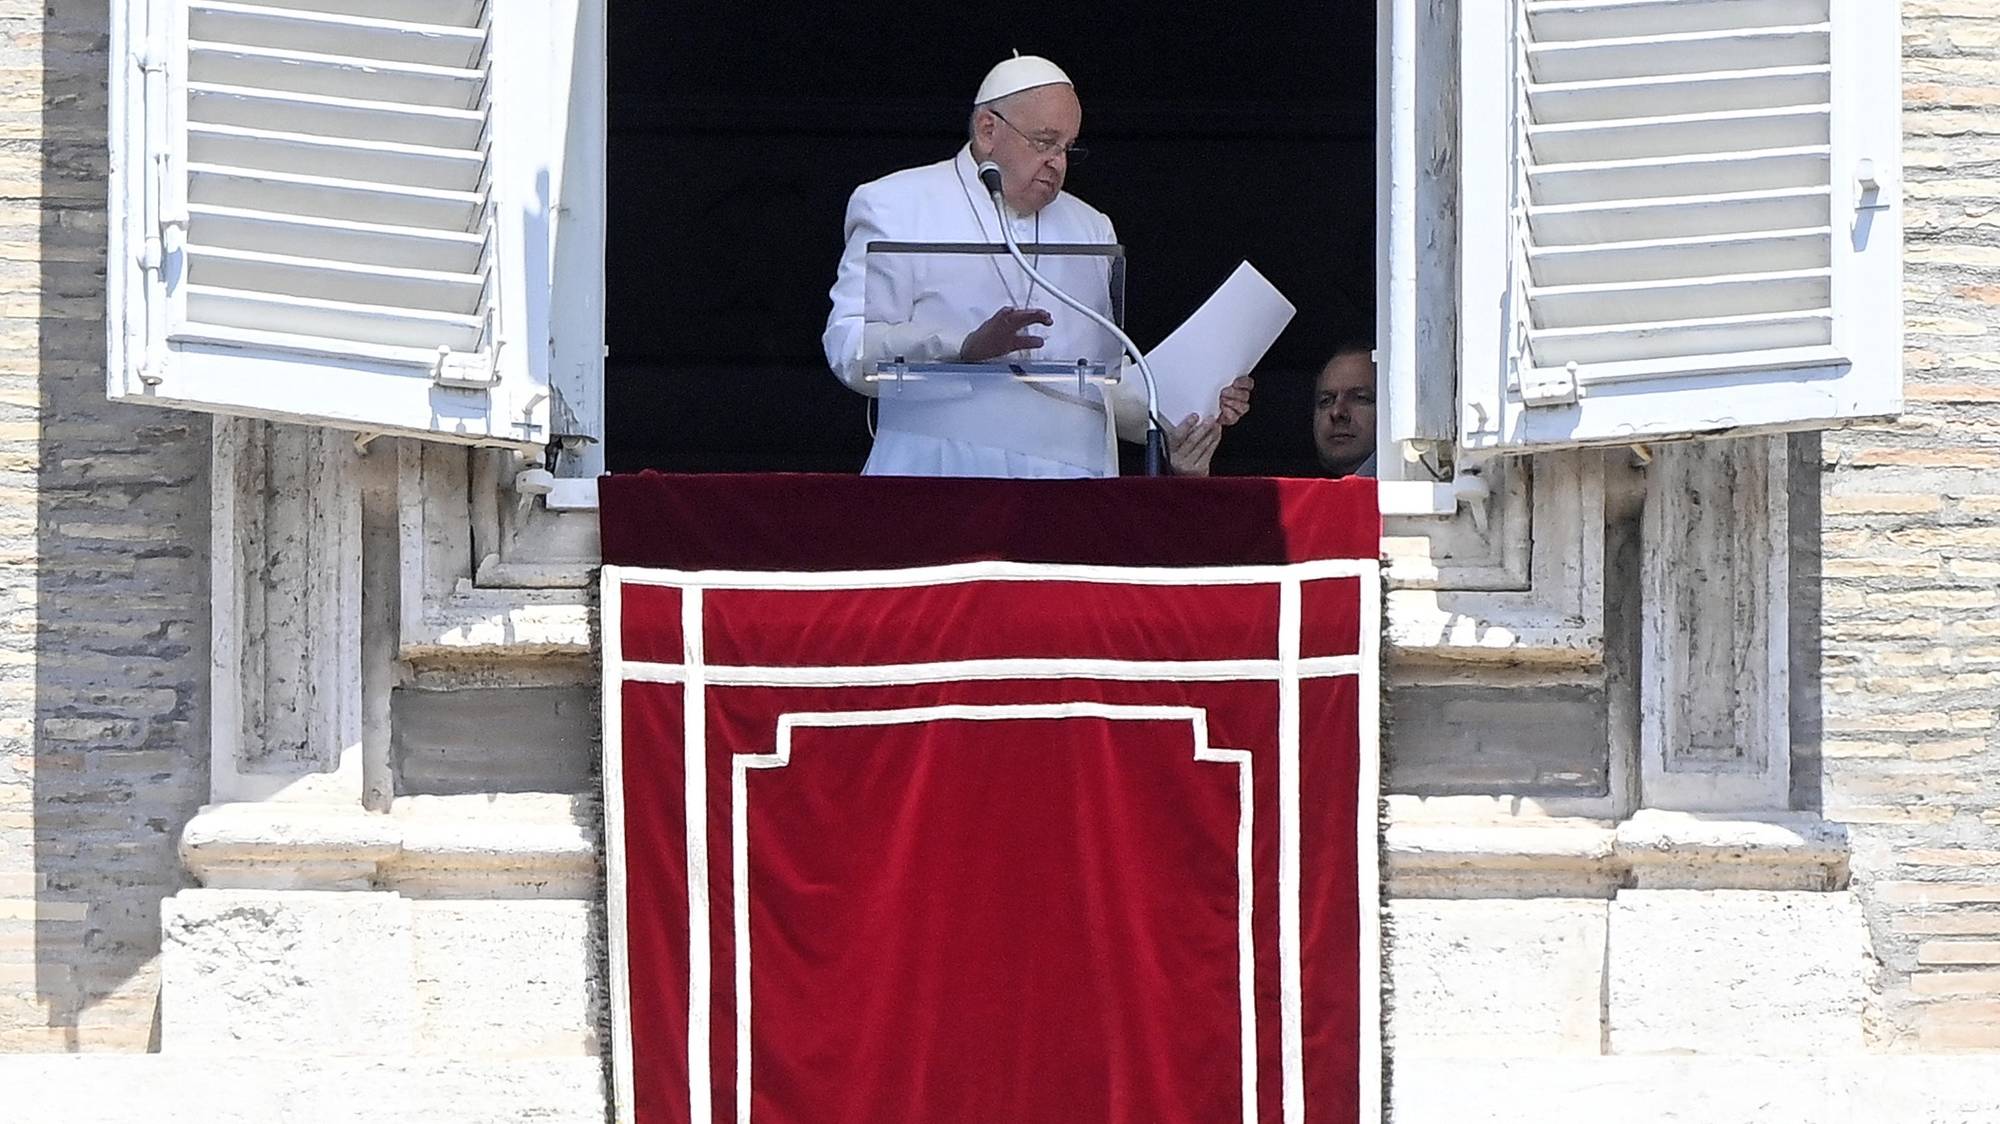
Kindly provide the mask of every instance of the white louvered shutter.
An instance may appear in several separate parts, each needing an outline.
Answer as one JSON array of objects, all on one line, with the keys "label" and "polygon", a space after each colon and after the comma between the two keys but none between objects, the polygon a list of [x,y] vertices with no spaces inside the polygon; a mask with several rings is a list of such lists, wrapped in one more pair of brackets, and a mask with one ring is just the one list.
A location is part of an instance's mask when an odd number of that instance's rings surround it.
[{"label": "white louvered shutter", "polygon": [[114,75],[114,223],[112,398],[372,431],[533,448],[548,442],[549,166],[562,158],[548,103],[564,100],[548,80],[566,43],[534,0],[128,0]]},{"label": "white louvered shutter", "polygon": [[1493,0],[1462,5],[1460,444],[1478,450],[1609,443],[1706,432],[1806,428],[1901,411],[1899,32],[1896,5],[1886,0]]}]

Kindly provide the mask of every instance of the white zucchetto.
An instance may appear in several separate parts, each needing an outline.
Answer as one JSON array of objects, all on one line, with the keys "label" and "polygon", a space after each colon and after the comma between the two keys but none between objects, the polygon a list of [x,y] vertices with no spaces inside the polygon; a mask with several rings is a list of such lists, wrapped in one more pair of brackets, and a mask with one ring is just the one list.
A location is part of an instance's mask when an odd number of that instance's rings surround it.
[{"label": "white zucchetto", "polygon": [[1073,85],[1067,74],[1048,59],[1037,56],[1022,56],[1017,51],[1013,57],[1002,61],[991,69],[980,84],[974,100],[975,106],[984,105],[1023,90],[1054,84]]}]

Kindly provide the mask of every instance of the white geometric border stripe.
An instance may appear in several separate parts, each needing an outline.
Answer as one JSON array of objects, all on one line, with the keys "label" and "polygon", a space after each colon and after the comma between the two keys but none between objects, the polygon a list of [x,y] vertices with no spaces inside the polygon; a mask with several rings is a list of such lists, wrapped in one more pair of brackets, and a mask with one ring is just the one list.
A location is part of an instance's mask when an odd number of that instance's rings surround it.
[{"label": "white geometric border stripe", "polygon": [[1192,707],[1114,705],[1085,701],[1059,703],[932,706],[891,710],[789,713],[779,716],[774,754],[740,754],[733,757],[732,797],[733,917],[735,927],[736,1081],[736,1116],[739,1124],[751,1124],[751,946],[749,912],[748,770],[781,768],[790,764],[798,728],[844,728],[956,721],[1011,721],[1088,718],[1122,721],[1183,721],[1192,728],[1195,761],[1231,764],[1237,768],[1238,816],[1236,847],[1239,1017],[1242,1051],[1242,1117],[1245,1124],[1255,1124],[1257,1075],[1253,939],[1251,930],[1254,887],[1251,868],[1253,812],[1251,753],[1209,745],[1206,711]]},{"label": "white geometric border stripe", "polygon": [[[683,690],[689,946],[688,1093],[692,1120],[712,1120],[710,1039],[712,1014],[705,693],[707,686],[877,686],[982,680],[1079,678],[1168,682],[1274,680],[1278,683],[1280,1016],[1284,1124],[1304,1124],[1300,885],[1300,684],[1306,679],[1354,676],[1359,680],[1356,846],[1359,921],[1360,1120],[1379,1118],[1381,1063],[1379,989],[1368,982],[1380,979],[1378,840],[1380,575],[1378,563],[1371,559],[1186,569],[989,562],[890,570],[823,572],[679,571],[606,565],[602,577],[604,772],[613,1027],[613,1090],[619,1124],[634,1122],[623,788],[622,683],[679,683]],[[1276,660],[970,660],[909,664],[779,668],[708,665],[704,657],[702,606],[704,590],[823,591],[913,588],[971,581],[1084,582],[1132,586],[1275,586],[1280,597]],[[625,660],[622,655],[622,592],[626,584],[680,588],[682,651],[679,664]],[[1340,578],[1357,578],[1358,653],[1347,657],[1302,658],[1301,605],[1305,583]],[[779,754],[737,757],[733,785],[737,885],[731,905],[740,949],[748,949],[743,827],[746,769],[781,765],[790,728],[857,720],[852,711],[831,715],[784,715]],[[1198,709],[1033,703],[1028,709],[1097,708],[1097,717],[1182,717],[1197,723],[1196,754],[1242,754],[1244,806],[1238,835],[1249,832],[1248,753],[1208,747],[1204,716]],[[737,964],[738,1121],[749,1121],[747,954]],[[1244,1119],[1255,1121],[1254,1011],[1245,1003]],[[918,708],[962,715],[977,720],[998,720],[1019,707]],[[1240,948],[1243,996],[1250,996],[1250,948]],[[1247,932],[1249,881],[1244,880],[1240,924]],[[862,716],[909,715],[915,711],[877,711]]]}]

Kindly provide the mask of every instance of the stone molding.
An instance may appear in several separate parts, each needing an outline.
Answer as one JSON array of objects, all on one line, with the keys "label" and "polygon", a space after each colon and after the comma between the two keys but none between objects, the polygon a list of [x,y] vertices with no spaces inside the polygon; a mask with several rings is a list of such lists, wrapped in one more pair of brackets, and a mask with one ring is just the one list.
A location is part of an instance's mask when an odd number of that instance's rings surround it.
[{"label": "stone molding", "polygon": [[203,887],[241,889],[395,890],[414,897],[522,898],[594,898],[600,895],[597,810],[588,798],[538,794],[398,798],[386,814],[346,806],[278,801],[208,805],[188,823],[179,842],[182,861]]},{"label": "stone molding", "polygon": [[1782,1058],[1711,1055],[1517,1058],[1409,1057],[1397,1060],[1392,1096],[1392,1118],[1400,1124],[1538,1124],[1550,1121],[1642,1121],[1653,1124],[1968,1124],[2000,1118],[2000,1091],[1991,1057],[1899,1056]]},{"label": "stone molding", "polygon": [[1645,510],[1640,685],[1640,781],[1648,806],[1698,812],[1725,812],[1783,806],[1790,790],[1790,657],[1788,445],[1785,437],[1754,437],[1663,445],[1648,472]]},{"label": "stone molding", "polygon": [[6,1089],[10,1106],[27,1114],[8,1118],[23,1121],[90,1121],[100,1124],[265,1124],[275,1121],[440,1124],[477,1120],[485,1124],[601,1124],[607,1113],[602,1064],[598,1058],[466,1059],[392,1056],[323,1058],[296,1054],[275,1065],[270,1058],[94,1054],[0,1055],[0,1088]]},{"label": "stone molding", "polygon": [[1613,897],[1621,888],[1839,891],[1847,884],[1848,854],[1845,827],[1808,813],[1782,812],[1727,817],[1646,810],[1622,822],[1569,818],[1520,819],[1513,821],[1433,821],[1394,815],[1386,834],[1386,862],[1390,895],[1409,898],[1508,897]]},{"label": "stone molding", "polygon": [[[1507,513],[1488,544],[1495,567],[1506,568],[1511,535],[1517,555],[1521,543],[1531,544],[1518,588],[1452,589],[1452,585],[1497,586],[1459,561],[1439,568],[1432,588],[1405,588],[1393,581],[1385,602],[1390,661],[1414,658],[1458,664],[1523,664],[1570,667],[1599,665],[1604,657],[1604,477],[1602,457],[1592,451],[1541,454],[1533,462],[1531,519]],[[1392,571],[1411,583],[1420,577],[1410,551],[1426,549],[1421,543],[1393,543]],[[1427,549],[1454,549],[1453,525],[1442,526]],[[1507,512],[1518,503],[1505,492],[1494,500]],[[1408,522],[1400,520],[1391,538],[1409,535]]]},{"label": "stone molding", "polygon": [[[208,805],[184,829],[179,850],[188,868],[204,887],[271,889],[394,889],[416,897],[594,897],[600,893],[598,812],[589,798],[538,794],[399,797],[387,814],[317,803],[262,802]],[[1402,898],[1611,898],[1621,889],[1778,890],[1833,891],[1847,885],[1848,857],[1846,828],[1808,813],[1784,812],[1726,818],[1649,810],[1618,823],[1569,817],[1452,822],[1397,815],[1386,832],[1388,892]]]}]

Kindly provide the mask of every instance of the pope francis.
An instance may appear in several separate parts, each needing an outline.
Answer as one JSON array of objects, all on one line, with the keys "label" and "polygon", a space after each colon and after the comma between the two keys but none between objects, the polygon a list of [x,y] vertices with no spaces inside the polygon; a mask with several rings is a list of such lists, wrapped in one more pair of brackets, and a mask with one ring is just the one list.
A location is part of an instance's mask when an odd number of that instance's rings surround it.
[{"label": "pope francis", "polygon": [[[867,253],[870,242],[1002,243],[1002,220],[1021,244],[1115,244],[1113,225],[1104,214],[1062,189],[1081,126],[1081,107],[1069,77],[1046,58],[1015,56],[991,69],[975,96],[968,143],[950,160],[894,173],[856,188],[845,212],[845,248],[833,288],[823,344],[830,367],[850,388],[879,398],[878,425],[864,474],[1009,477],[1097,477],[1117,474],[1116,437],[1142,441],[1145,427],[1144,393],[1136,371],[1110,387],[1034,384],[999,375],[888,386],[864,379],[869,362],[903,358],[913,362],[982,362],[1027,356],[1046,346],[1050,355],[1102,354],[1101,335],[1086,319],[1050,299],[1009,258],[978,256],[949,258]],[[1223,425],[1234,423],[1248,407],[1249,379],[1223,390],[1214,419],[1186,418],[1167,433],[1176,473],[1205,474]],[[1048,255],[1036,269],[1073,296],[1108,315],[1110,302],[1104,258]],[[976,174],[986,160],[1001,168],[1004,218]]]}]

